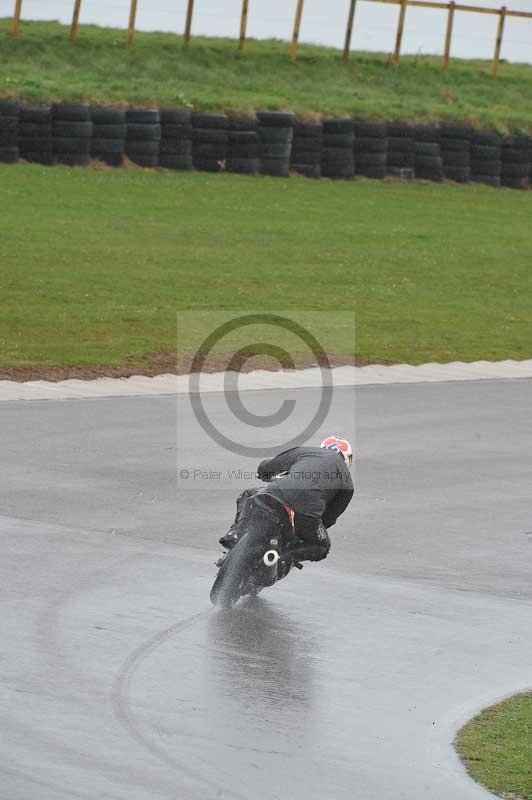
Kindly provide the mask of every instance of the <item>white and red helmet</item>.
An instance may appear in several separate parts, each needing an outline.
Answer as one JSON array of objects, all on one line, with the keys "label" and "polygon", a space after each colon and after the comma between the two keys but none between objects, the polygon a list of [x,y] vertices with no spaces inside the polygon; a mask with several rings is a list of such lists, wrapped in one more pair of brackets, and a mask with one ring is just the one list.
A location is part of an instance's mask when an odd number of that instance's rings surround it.
[{"label": "white and red helmet", "polygon": [[349,442],[344,438],[337,436],[330,436],[323,440],[320,446],[322,448],[332,450],[342,455],[348,467],[351,467],[354,459],[354,452]]}]

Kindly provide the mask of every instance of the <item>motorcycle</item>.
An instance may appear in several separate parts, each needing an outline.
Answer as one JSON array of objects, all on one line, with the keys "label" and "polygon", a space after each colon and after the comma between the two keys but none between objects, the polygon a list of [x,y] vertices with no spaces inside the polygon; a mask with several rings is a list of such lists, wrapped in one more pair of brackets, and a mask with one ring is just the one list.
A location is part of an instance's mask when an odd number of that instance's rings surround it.
[{"label": "motorcycle", "polygon": [[219,569],[210,593],[210,598],[213,605],[223,608],[232,608],[240,598],[249,595],[256,595],[265,588],[274,585],[279,579],[284,578],[293,567],[302,569],[303,565],[290,557],[290,548],[295,544],[295,536],[293,530],[293,516],[279,500],[271,495],[262,494],[261,499],[275,520],[274,535],[266,537],[259,531],[250,526],[232,548],[220,558],[217,564]]}]

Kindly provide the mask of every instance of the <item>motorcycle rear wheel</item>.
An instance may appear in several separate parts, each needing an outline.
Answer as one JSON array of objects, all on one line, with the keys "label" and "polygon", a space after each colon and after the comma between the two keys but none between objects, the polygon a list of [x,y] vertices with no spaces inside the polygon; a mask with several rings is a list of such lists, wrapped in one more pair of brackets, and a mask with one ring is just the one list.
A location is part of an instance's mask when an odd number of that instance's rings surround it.
[{"label": "motorcycle rear wheel", "polygon": [[240,540],[230,551],[220,567],[210,592],[210,599],[213,605],[227,609],[232,608],[243,594],[243,590],[248,580],[254,564],[261,554],[257,555],[256,548],[252,547],[248,534],[245,534]]}]

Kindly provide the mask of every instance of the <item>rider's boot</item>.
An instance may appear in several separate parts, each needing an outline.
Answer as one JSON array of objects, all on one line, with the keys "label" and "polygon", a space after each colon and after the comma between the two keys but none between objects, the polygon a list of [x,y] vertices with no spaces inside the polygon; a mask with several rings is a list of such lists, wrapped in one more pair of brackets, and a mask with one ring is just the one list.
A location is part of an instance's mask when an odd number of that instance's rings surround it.
[{"label": "rider's boot", "polygon": [[235,546],[245,531],[245,518],[247,505],[250,497],[257,493],[258,489],[247,489],[237,499],[237,509],[235,519],[227,533],[220,538],[219,542],[225,549],[230,550]]}]

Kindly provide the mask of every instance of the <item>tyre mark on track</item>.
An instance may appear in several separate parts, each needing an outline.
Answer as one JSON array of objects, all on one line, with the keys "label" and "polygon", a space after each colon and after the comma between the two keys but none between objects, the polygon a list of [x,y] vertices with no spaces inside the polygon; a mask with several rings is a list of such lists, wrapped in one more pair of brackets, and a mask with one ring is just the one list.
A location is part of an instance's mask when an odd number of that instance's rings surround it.
[{"label": "tyre mark on track", "polygon": [[13,777],[36,785],[41,788],[52,789],[58,795],[66,796],[70,800],[77,798],[80,800],[92,800],[92,796],[59,784],[39,778],[21,770],[10,767],[0,767],[0,773],[4,775]]},{"label": "tyre mark on track", "polygon": [[[74,582],[65,586],[38,617],[35,627],[42,657],[41,672],[47,664],[51,674],[57,674],[58,667],[64,668],[67,663],[67,655],[64,649],[59,630],[58,619],[67,606],[86,592],[103,585],[104,581],[111,578],[111,574],[114,570],[130,560],[130,556],[118,558],[108,564],[105,569],[96,569],[79,578]],[[64,739],[47,732],[45,728],[36,728],[11,716],[4,723],[8,728],[23,734],[29,743],[37,742],[39,747],[46,749],[51,758],[76,767],[93,771],[117,782],[121,787],[128,783],[132,788],[139,787],[155,790],[153,779],[145,776],[140,768],[130,765],[126,771],[113,761],[91,753],[85,749],[81,750],[67,745]],[[160,779],[160,790],[173,797],[174,787],[170,782]],[[84,695],[83,705],[91,706],[91,700]],[[82,795],[86,800],[90,800],[89,795]]]},{"label": "tyre mark on track", "polygon": [[[111,705],[115,716],[124,728],[146,749],[173,769],[179,771],[193,781],[220,790],[220,782],[209,781],[200,771],[195,771],[171,756],[148,731],[142,730],[142,724],[136,719],[129,702],[129,691],[131,682],[136,671],[145,658],[153,651],[180,632],[207,618],[212,609],[208,609],[173,625],[153,636],[134,650],[126,660],[114,681],[111,691]],[[62,590],[40,617],[37,627],[42,646],[48,656],[55,658],[62,649],[58,634],[58,617],[68,604],[75,598],[87,591],[99,587],[107,579],[114,569],[128,562],[132,556],[118,558],[104,570],[96,569]],[[175,788],[170,781],[161,779],[161,789],[174,798]],[[136,782],[143,786],[146,782],[141,773],[133,768]],[[99,768],[109,773],[113,773],[113,767],[102,760]],[[235,792],[225,790],[227,797],[242,798]],[[61,750],[66,758],[66,746]],[[199,788],[195,795],[200,796]],[[204,800],[204,791],[200,798]]]},{"label": "tyre mark on track", "polygon": [[[212,611],[210,609],[194,615],[159,632],[137,647],[128,657],[119,671],[115,679],[111,695],[111,703],[115,716],[135,740],[171,768],[180,772],[196,783],[208,786],[218,794],[222,788],[221,783],[211,780],[201,773],[184,764],[173,757],[148,734],[137,720],[131,708],[130,697],[131,684],[135,674],[142,663],[152,652],[179,633],[206,619]],[[224,796],[230,796],[238,800],[246,800],[245,796],[233,790],[223,787]],[[205,795],[203,791],[198,788],[196,794],[203,799]]]}]

